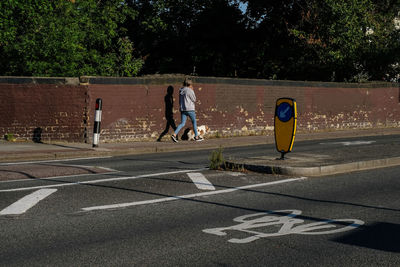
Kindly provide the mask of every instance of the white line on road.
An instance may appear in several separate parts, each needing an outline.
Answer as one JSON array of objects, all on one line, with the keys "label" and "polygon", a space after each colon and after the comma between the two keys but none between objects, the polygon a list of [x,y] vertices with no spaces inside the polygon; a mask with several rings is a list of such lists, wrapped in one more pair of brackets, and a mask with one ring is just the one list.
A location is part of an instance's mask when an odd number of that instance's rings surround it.
[{"label": "white line on road", "polygon": [[195,173],[187,173],[188,177],[191,179],[198,189],[205,190],[215,190],[215,188],[212,184],[212,183],[208,181],[204,175],[200,173]]},{"label": "white line on road", "polygon": [[237,177],[239,176],[243,176],[245,174],[241,172],[226,171],[225,170],[226,174]]},{"label": "white line on road", "polygon": [[19,165],[31,164],[42,163],[62,162],[75,161],[84,160],[103,159],[112,158],[112,156],[106,156],[104,157],[90,157],[82,158],[64,159],[54,160],[36,161],[17,162],[4,163],[0,163],[0,166]]},{"label": "white line on road", "polygon": [[84,176],[88,177],[89,176],[93,176],[98,175],[96,176],[104,175],[108,175],[113,174],[121,172],[119,171],[111,168],[99,166],[78,165],[69,165],[65,164],[51,165],[51,164],[47,166],[50,167],[54,167],[54,168],[58,167],[62,167],[69,168],[67,167],[80,168],[89,168],[87,169],[94,168],[101,169],[106,171],[108,172],[102,173],[92,173],[80,174],[72,175],[56,176],[40,178],[32,178],[24,179],[10,180],[0,181],[0,185],[2,183],[15,183],[28,181],[32,181],[32,179],[43,180],[51,180],[64,179],[70,177],[75,177]]},{"label": "white line on road", "polygon": [[[0,194],[2,192],[11,192],[22,191],[38,189],[49,188],[60,187],[76,185],[83,185],[87,184],[88,185],[92,184],[110,182],[135,179],[152,177],[157,176],[175,174],[181,173],[196,172],[206,170],[209,168],[200,168],[202,169],[188,170],[184,170],[168,172],[156,173],[141,175],[137,176],[123,177],[110,178],[94,180],[85,181],[71,182],[67,183],[57,184],[42,186],[27,187],[21,188],[17,188],[0,190]],[[36,179],[39,180],[43,180],[41,179]]]},{"label": "white line on road", "polygon": [[129,207],[134,206],[144,205],[158,203],[170,201],[183,199],[187,199],[204,196],[214,195],[235,192],[233,191],[244,190],[254,188],[274,185],[279,184],[292,182],[299,181],[307,179],[305,176],[300,178],[293,178],[265,183],[248,185],[244,186],[238,187],[222,190],[206,192],[177,196],[168,197],[159,199],[126,203],[115,204],[109,205],[97,206],[82,208],[83,211],[89,211],[100,210],[113,209]]},{"label": "white line on road", "polygon": [[16,202],[1,211],[0,210],[0,215],[18,215],[26,212],[26,211],[34,206],[40,201],[57,191],[57,189],[43,189],[36,191],[22,198]]},{"label": "white line on road", "polygon": [[362,140],[358,141],[352,141],[336,142],[320,143],[320,145],[337,145],[350,146],[363,145],[367,145],[377,142],[375,141],[365,141]]},{"label": "white line on road", "polygon": [[[0,184],[7,183],[16,183],[29,181],[38,180],[57,180],[69,178],[85,177],[96,176],[101,176],[119,173],[122,171],[109,171],[111,172],[100,173],[86,174],[68,175],[62,176],[58,176],[39,178],[30,178],[24,179],[12,180],[0,181]],[[1,193],[1,189],[0,191]]]}]

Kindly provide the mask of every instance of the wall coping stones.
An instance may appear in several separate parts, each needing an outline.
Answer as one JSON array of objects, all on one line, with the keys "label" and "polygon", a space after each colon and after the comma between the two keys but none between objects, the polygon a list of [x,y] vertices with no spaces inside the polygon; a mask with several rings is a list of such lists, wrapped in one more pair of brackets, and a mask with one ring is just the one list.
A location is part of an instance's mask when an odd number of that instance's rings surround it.
[{"label": "wall coping stones", "polygon": [[[187,75],[181,74],[165,74],[161,75],[149,75],[137,77],[111,77],[89,76],[82,76],[78,78],[74,77],[30,77],[8,76],[0,76],[0,83],[13,84],[41,84],[84,85],[92,84],[111,85],[140,85],[163,84],[180,84]],[[270,80],[262,79],[223,78],[219,77],[207,77],[191,76],[195,83],[210,84],[223,84],[238,85],[261,86],[274,86],[297,87],[344,88],[383,88],[400,87],[400,83],[382,82],[350,83],[307,81]]]},{"label": "wall coping stones", "polygon": [[4,84],[50,84],[71,85],[79,85],[79,78],[71,77],[34,77],[12,76],[0,76],[0,83]]},{"label": "wall coping stones", "polygon": [[[323,82],[309,81],[298,81],[276,80],[254,79],[231,78],[211,77],[207,77],[191,76],[195,83],[210,84],[223,84],[238,85],[261,86],[274,86],[297,87],[316,87],[339,88],[378,88],[399,87],[400,84],[388,82],[378,82],[356,83]],[[163,75],[150,75],[138,77],[106,77],[84,76],[80,77],[80,81],[82,84],[121,85],[140,85],[163,84],[171,84],[182,83],[183,79],[189,75],[182,74],[167,74]]]}]

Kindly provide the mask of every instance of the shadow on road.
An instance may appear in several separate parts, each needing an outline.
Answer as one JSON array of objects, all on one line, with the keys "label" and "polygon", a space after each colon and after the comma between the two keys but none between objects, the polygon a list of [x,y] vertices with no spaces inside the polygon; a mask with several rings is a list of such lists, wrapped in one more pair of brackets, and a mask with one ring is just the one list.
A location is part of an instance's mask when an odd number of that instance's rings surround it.
[{"label": "shadow on road", "polygon": [[344,236],[333,240],[333,241],[345,244],[356,246],[364,247],[383,251],[400,253],[400,224],[396,224],[383,222],[378,222],[370,225],[365,225],[354,231],[350,232]]}]

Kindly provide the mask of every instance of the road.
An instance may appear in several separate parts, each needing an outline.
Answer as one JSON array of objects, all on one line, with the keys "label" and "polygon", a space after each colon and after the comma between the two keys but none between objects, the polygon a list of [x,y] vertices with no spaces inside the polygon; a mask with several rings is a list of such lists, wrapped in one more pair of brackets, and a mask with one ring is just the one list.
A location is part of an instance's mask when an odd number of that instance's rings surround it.
[{"label": "road", "polygon": [[[10,165],[28,178],[0,182],[0,266],[9,266],[242,266],[400,266],[400,179],[400,167],[396,167],[315,178],[282,176],[207,170],[210,151],[185,152],[22,164]],[[258,155],[271,150],[271,145],[225,149],[225,155]],[[298,143],[298,150],[313,151],[314,142]],[[41,177],[30,174],[36,165],[46,172],[34,172]]]}]

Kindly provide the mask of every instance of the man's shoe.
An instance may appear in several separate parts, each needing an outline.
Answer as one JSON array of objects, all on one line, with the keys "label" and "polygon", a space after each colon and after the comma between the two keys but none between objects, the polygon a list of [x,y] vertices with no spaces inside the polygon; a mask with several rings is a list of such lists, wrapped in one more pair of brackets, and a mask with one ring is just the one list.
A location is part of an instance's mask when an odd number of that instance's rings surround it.
[{"label": "man's shoe", "polygon": [[202,141],[204,140],[201,136],[197,136],[196,138],[195,136],[195,141],[199,141],[197,142]]},{"label": "man's shoe", "polygon": [[171,138],[173,142],[177,143],[178,141],[177,137],[173,135],[171,135]]}]

